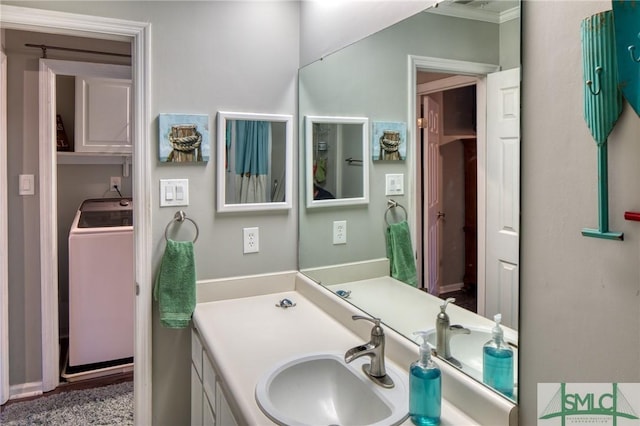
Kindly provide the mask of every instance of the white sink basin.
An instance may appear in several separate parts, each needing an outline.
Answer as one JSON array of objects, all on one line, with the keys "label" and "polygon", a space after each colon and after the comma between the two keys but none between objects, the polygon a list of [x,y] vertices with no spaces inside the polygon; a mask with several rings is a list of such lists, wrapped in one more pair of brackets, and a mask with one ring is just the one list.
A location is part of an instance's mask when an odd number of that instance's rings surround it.
[{"label": "white sink basin", "polygon": [[369,362],[369,358],[362,357],[346,365],[342,354],[322,353],[314,353],[281,362],[265,373],[256,386],[256,401],[263,412],[275,422],[281,425],[352,425],[396,425],[401,423],[408,417],[408,379],[387,363],[387,373],[396,385],[390,389],[386,389],[372,382],[362,371],[362,365]]},{"label": "white sink basin", "polygon": [[[452,357],[461,363],[461,369],[474,378],[482,383],[483,377],[483,355],[482,348],[492,337],[491,329],[474,327],[466,327],[472,332],[469,334],[458,334],[451,337],[450,344],[450,352]],[[507,343],[513,343],[512,348],[514,351],[514,372],[517,372],[517,339],[505,334],[504,338]],[[432,329],[427,336],[427,340],[435,349],[436,345],[436,330]]]}]

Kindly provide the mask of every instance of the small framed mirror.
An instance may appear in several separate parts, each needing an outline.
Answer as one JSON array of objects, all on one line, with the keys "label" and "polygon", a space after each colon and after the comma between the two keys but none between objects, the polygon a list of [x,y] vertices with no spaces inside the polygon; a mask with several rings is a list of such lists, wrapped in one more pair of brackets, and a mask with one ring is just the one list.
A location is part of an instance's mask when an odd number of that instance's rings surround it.
[{"label": "small framed mirror", "polygon": [[217,119],[217,212],[229,212],[292,209],[292,191],[293,157],[292,149],[293,121],[292,115],[266,114],[231,112],[218,112]]},{"label": "small framed mirror", "polygon": [[364,204],[369,203],[369,147],[368,138],[369,122],[367,117],[349,117],[305,116],[306,191],[307,207],[319,207]]}]

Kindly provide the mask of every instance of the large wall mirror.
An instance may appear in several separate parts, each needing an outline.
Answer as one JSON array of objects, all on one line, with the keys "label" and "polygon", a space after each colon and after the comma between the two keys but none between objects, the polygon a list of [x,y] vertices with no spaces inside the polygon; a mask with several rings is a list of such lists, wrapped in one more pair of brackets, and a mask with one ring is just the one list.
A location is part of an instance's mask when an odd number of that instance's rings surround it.
[{"label": "large wall mirror", "polygon": [[365,204],[369,202],[369,162],[368,119],[363,117],[344,117],[306,116],[305,121],[305,133],[306,171],[305,175],[307,207],[320,207]]},{"label": "large wall mirror", "polygon": [[[519,247],[519,165],[520,1],[463,2],[443,1],[437,7],[421,12],[300,69],[299,76],[299,106],[300,130],[306,116],[362,116],[373,122],[406,123],[406,157],[399,161],[367,161],[369,166],[369,202],[365,205],[332,206],[322,209],[310,209],[301,202],[299,217],[299,270],[332,291],[345,290],[349,301],[415,342],[414,330],[434,330],[437,313],[445,298],[453,296],[457,300],[446,308],[452,323],[483,331],[475,341],[460,335],[451,337],[451,351],[457,357],[475,356],[476,368],[463,365],[461,371],[483,382],[481,343],[492,327],[494,314],[501,313],[507,341],[517,354],[518,341]],[[417,270],[416,287],[390,278],[386,232],[390,221],[408,221]],[[346,244],[334,244],[331,225],[338,220],[346,223]],[[307,199],[311,176],[308,166],[300,169],[300,199]],[[300,165],[313,160],[313,150],[301,150]],[[505,396],[517,402],[517,360],[514,393]],[[389,176],[405,184],[389,188]]]},{"label": "large wall mirror", "polygon": [[217,211],[226,212],[291,209],[292,203],[292,135],[293,120],[291,115],[263,114],[232,112],[218,112],[217,133]]}]

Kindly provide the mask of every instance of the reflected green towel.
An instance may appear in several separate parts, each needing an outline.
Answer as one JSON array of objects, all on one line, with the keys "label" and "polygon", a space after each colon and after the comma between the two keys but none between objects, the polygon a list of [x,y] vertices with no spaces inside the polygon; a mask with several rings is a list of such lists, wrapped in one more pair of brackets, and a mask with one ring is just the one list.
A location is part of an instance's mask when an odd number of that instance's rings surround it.
[{"label": "reflected green towel", "polygon": [[411,238],[408,224],[405,220],[401,222],[390,224],[387,229],[387,256],[390,260],[391,272],[392,277],[413,286],[417,286],[417,275],[414,255],[411,242]]},{"label": "reflected green towel", "polygon": [[163,326],[170,328],[183,328],[188,327],[196,303],[195,290],[195,267],[193,241],[175,241],[168,239],[154,289],[154,297],[159,303],[160,319]]}]

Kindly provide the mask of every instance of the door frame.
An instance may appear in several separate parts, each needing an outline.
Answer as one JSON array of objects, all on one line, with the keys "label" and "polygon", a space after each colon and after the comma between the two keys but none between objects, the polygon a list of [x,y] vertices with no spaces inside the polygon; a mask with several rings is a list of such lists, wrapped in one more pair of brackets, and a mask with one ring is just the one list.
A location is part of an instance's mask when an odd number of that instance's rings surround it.
[{"label": "door frame", "polygon": [[[136,281],[134,364],[134,424],[144,425],[152,423],[152,352],[151,319],[152,315],[151,232],[151,147],[149,143],[150,113],[150,44],[150,24],[124,20],[4,5],[0,5],[0,23],[3,28],[41,32],[52,32],[57,34],[126,41],[132,43],[132,77],[134,89],[133,124],[133,188],[135,225],[134,230],[135,249]],[[49,254],[57,252],[56,194],[55,145],[50,143],[46,148],[40,143],[40,169],[39,173],[40,209],[41,219],[41,280],[42,332],[43,348],[56,343],[51,340],[53,336],[57,336],[57,322],[52,321],[53,314],[57,312],[57,278],[57,265],[54,257]],[[57,387],[59,374],[58,356],[43,350],[42,357],[42,391],[45,392]],[[55,123],[46,124],[39,122],[40,141],[52,135]],[[2,357],[0,367],[3,376],[9,372],[8,358]],[[3,296],[2,310],[7,310],[8,300]],[[41,117],[47,105],[40,104]],[[52,213],[48,216],[42,216],[44,212]],[[3,161],[6,168],[6,155]],[[6,188],[6,179],[2,186]],[[8,335],[2,339],[8,341]]]},{"label": "door frame", "polygon": [[8,221],[7,217],[8,213],[7,138],[7,65],[7,59],[4,52],[0,47],[0,93],[4,94],[0,100],[0,143],[0,267],[0,405],[5,403],[9,399],[8,340]]},{"label": "door frame", "polygon": [[[464,76],[471,76],[476,78],[477,101],[477,109],[476,113],[478,117],[486,117],[486,75],[501,70],[499,65],[412,55],[408,55],[408,106],[409,140],[415,152],[416,157],[422,154],[418,145],[417,127],[418,113],[417,105],[418,101],[417,73],[420,71],[446,73]],[[486,163],[486,127],[485,120],[478,120],[477,138],[478,150],[477,162],[478,166],[477,187],[478,213],[478,227],[477,232],[478,242],[486,240],[486,228],[484,212],[486,208],[486,176],[484,167]],[[412,229],[412,244],[420,251],[417,238],[423,232],[420,220],[422,214],[421,195],[422,188],[417,161],[411,161],[409,167],[409,193],[415,195],[415,202],[411,209],[413,213],[409,221]],[[478,247],[478,294],[484,293],[485,283],[485,252]],[[478,296],[478,314],[484,313],[484,299]],[[424,275],[423,267],[418,265],[418,273]],[[455,83],[448,88],[456,88]]]}]

